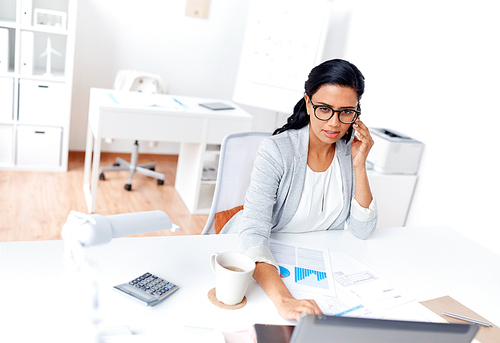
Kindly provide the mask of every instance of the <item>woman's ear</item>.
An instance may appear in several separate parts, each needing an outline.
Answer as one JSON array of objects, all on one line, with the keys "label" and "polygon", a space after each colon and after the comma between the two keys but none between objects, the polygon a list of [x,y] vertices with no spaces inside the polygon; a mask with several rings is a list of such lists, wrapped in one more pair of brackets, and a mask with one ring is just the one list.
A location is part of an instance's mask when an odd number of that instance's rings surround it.
[{"label": "woman's ear", "polygon": [[308,108],[309,97],[306,93],[304,96],[304,99],[306,107],[306,113],[309,117],[310,115]]}]

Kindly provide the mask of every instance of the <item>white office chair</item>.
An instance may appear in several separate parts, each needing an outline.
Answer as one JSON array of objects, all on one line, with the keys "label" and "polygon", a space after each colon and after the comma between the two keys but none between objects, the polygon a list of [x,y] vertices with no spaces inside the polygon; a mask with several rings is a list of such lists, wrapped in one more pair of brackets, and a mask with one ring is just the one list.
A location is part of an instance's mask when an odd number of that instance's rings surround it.
[{"label": "white office chair", "polygon": [[[159,75],[155,74],[139,72],[134,70],[120,70],[117,74],[114,84],[114,89],[123,90],[134,91],[146,93],[168,93],[169,89],[169,85]],[[158,185],[163,185],[164,181],[165,175],[155,171],[156,162],[152,162],[144,164],[138,165],[139,147],[138,139],[133,144],[130,162],[118,157],[115,164],[111,167],[101,167],[100,174],[100,180],[105,180],[104,172],[115,171],[130,171],[129,179],[124,188],[129,191],[132,189],[132,179],[135,172],[157,179]],[[113,140],[106,139],[107,144]],[[156,143],[150,142],[150,146]]]},{"label": "white office chair", "polygon": [[216,234],[214,223],[216,214],[222,211],[232,210],[236,207],[244,204],[246,192],[250,183],[250,176],[256,156],[258,148],[263,139],[272,135],[266,132],[245,132],[227,135],[222,141],[220,155],[216,186],[209,216],[202,234]]}]

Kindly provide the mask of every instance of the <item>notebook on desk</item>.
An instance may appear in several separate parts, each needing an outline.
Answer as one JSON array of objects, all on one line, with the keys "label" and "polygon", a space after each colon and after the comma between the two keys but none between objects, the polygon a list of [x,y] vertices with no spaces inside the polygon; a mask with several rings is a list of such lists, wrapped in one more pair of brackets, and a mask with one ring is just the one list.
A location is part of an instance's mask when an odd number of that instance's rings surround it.
[{"label": "notebook on desk", "polygon": [[[298,324],[293,330],[286,326],[277,326],[275,334],[271,334],[271,326],[255,325],[257,343],[334,343],[338,342],[345,343],[471,343],[479,328],[477,325],[421,322],[371,319],[317,315],[307,315],[302,317]],[[277,341],[277,337],[284,337]],[[261,333],[266,332],[266,337]]]}]

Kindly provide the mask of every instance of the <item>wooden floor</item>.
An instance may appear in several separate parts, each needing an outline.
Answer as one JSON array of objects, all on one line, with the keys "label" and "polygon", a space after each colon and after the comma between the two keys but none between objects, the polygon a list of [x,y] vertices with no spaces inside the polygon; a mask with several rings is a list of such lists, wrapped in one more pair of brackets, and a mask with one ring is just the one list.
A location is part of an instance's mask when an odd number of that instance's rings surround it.
[{"label": "wooden floor", "polygon": [[[54,240],[61,239],[60,232],[71,209],[88,214],[83,191],[83,178],[84,152],[69,152],[68,172],[64,173],[17,172],[9,171],[0,171],[0,241]],[[139,163],[157,161],[156,170],[166,174],[164,185],[157,185],[156,180],[136,173],[132,183],[132,191],[125,191],[124,186],[128,179],[129,172],[106,172],[106,180],[99,183],[96,212],[103,215],[153,210],[161,210],[167,213],[175,224],[179,225],[181,229],[175,234],[167,230],[148,234],[144,236],[163,235],[177,235],[200,234],[209,215],[191,215],[174,188],[177,155],[156,155],[140,154]],[[101,153],[101,166],[112,165],[117,156],[129,160],[129,154]]]}]

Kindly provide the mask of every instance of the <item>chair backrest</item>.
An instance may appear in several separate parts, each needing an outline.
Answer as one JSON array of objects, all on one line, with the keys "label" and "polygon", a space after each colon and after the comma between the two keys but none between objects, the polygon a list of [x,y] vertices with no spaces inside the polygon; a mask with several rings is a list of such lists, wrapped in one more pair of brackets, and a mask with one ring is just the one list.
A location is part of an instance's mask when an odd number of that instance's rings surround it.
[{"label": "chair backrest", "polygon": [[258,148],[263,139],[272,135],[266,132],[244,132],[227,135],[222,141],[217,176],[217,180],[209,217],[202,234],[214,234],[214,218],[216,213],[234,208],[235,207],[244,204],[246,192],[250,183],[250,176],[256,156]]},{"label": "chair backrest", "polygon": [[[169,92],[169,83],[164,80],[160,75],[133,70],[123,69],[124,70],[119,70],[115,78],[113,88],[117,90],[134,91],[151,94],[156,93],[160,93],[165,94]],[[113,143],[113,139],[109,138],[105,138],[105,142],[109,144]],[[157,142],[149,141],[150,148],[156,146]]]},{"label": "chair backrest", "polygon": [[151,73],[141,72],[134,70],[120,70],[117,74],[114,83],[114,89],[120,90],[135,91],[146,93],[169,93],[169,85],[160,75]]}]

